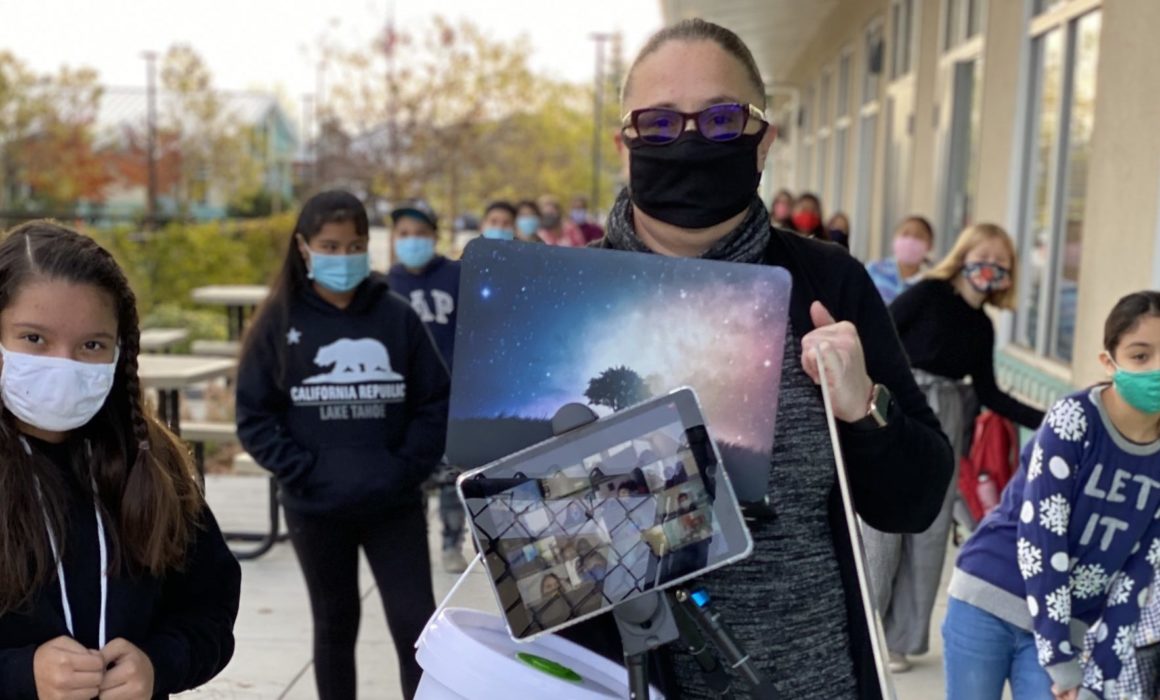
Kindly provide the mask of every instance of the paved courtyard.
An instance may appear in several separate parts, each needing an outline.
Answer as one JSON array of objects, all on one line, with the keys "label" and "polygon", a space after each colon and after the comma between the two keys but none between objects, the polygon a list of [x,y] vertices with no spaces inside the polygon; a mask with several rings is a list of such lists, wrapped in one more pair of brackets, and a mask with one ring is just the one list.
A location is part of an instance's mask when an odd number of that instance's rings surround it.
[{"label": "paved courtyard", "polygon": [[[312,700],[316,699],[311,660],[311,629],[308,601],[302,576],[289,543],[282,543],[257,561],[244,562],[241,608],[236,630],[237,651],[230,665],[217,679],[199,690],[179,696],[184,700]],[[370,571],[364,562],[362,569],[363,611],[358,650],[360,700],[399,700],[400,696],[394,649]],[[240,476],[211,476],[207,485],[208,498],[225,530],[252,530],[262,528],[265,498],[265,478]],[[932,635],[932,652],[916,660],[912,672],[895,677],[899,700],[931,700],[942,697],[941,639],[936,630]],[[496,612],[496,604],[483,574],[477,569],[452,601],[452,605]],[[441,599],[453,586],[457,577],[443,573],[436,560],[433,574],[436,598]],[[438,521],[432,507],[431,550],[438,560]],[[945,594],[937,604],[934,619],[939,622],[945,613]]]}]

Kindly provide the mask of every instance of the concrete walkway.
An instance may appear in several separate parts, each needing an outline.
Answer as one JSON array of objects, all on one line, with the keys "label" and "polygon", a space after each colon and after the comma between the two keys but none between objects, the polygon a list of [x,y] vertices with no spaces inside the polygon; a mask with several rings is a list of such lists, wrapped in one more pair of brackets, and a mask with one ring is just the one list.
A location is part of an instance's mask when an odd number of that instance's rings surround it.
[{"label": "concrete walkway", "polygon": [[[178,696],[184,700],[316,700],[311,660],[311,623],[305,586],[291,546],[285,542],[257,561],[244,562],[241,610],[236,628],[237,650],[231,663],[219,677],[201,689]],[[394,647],[387,629],[383,610],[368,567],[362,562],[363,610],[358,649],[359,697],[363,700],[397,700],[401,698]],[[207,484],[208,498],[224,530],[257,530],[263,525],[266,481],[263,477],[211,476]],[[945,613],[945,593],[937,603],[931,639],[932,653],[916,659],[913,671],[895,677],[899,700],[931,700],[944,696],[940,637],[937,628]],[[482,572],[476,569],[451,604],[496,613],[496,602]],[[432,507],[430,535],[434,586],[438,603],[453,586],[457,577],[443,573],[439,563],[439,521]],[[944,573],[944,589],[949,566]]]}]

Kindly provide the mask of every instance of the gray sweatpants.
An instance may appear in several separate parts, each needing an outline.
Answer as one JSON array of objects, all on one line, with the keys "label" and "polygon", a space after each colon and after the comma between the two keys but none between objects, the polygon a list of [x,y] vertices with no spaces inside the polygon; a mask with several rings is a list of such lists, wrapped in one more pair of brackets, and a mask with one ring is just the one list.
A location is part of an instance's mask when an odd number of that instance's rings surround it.
[{"label": "gray sweatpants", "polygon": [[884,533],[862,523],[862,531],[874,604],[882,617],[888,650],[899,654],[916,655],[928,652],[931,617],[942,574],[955,499],[958,462],[967,445],[977,410],[977,401],[971,385],[915,370],[915,378],[951,442],[955,463],[955,471],[938,516],[926,531],[916,534]]}]

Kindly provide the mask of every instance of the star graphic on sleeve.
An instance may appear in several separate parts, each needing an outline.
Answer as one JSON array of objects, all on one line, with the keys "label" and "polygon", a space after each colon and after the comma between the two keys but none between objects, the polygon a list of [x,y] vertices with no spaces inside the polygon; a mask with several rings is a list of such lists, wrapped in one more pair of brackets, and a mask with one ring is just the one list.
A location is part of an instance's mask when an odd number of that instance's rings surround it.
[{"label": "star graphic on sleeve", "polygon": [[300,331],[292,327],[287,334],[287,343],[290,345],[294,345],[299,344],[302,334]]}]

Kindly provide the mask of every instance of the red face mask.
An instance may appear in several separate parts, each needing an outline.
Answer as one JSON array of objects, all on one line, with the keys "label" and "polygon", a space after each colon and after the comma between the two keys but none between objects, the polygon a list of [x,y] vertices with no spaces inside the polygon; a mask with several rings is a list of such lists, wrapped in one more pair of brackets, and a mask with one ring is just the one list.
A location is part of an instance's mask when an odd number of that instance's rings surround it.
[{"label": "red face mask", "polygon": [[820,216],[814,212],[802,211],[794,214],[792,218],[793,225],[798,232],[805,233],[811,233],[820,225],[821,221]]}]

